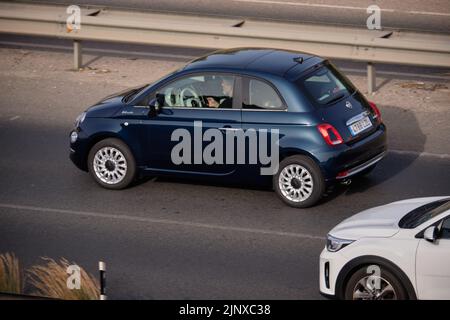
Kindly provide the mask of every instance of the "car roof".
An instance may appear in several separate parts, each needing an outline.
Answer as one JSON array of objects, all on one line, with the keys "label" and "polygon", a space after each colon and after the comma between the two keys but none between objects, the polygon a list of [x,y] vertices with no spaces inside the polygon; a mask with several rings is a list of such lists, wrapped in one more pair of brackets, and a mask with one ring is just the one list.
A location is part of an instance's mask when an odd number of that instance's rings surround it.
[{"label": "car roof", "polygon": [[283,77],[292,78],[292,72],[294,68],[296,75],[311,67],[311,63],[315,64],[323,60],[323,59],[308,53],[284,50],[265,48],[236,48],[234,49],[220,50],[196,59],[187,64],[184,69],[191,71],[209,69],[229,69],[253,72],[267,73]]}]

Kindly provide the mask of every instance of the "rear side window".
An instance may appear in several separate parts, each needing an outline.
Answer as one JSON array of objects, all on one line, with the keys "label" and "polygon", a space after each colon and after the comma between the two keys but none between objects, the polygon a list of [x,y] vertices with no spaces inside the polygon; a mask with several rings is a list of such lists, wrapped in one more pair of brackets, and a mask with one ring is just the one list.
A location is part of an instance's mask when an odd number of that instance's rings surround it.
[{"label": "rear side window", "polygon": [[323,105],[329,104],[353,93],[355,89],[351,82],[336,69],[331,64],[327,64],[319,68],[307,76],[296,82],[302,90],[306,92],[314,102]]},{"label": "rear side window", "polygon": [[274,88],[265,82],[254,79],[249,79],[249,98],[248,104],[244,104],[244,109],[279,109],[283,108],[283,103],[278,94],[274,89]]}]

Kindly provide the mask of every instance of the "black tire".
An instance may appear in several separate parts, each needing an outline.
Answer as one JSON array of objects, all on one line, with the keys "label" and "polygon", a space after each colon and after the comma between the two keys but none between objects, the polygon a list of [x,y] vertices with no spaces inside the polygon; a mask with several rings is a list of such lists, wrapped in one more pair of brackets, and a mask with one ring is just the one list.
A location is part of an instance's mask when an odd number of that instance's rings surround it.
[{"label": "black tire", "polygon": [[[132,153],[126,144],[120,140],[115,138],[108,138],[97,143],[91,148],[88,157],[88,166],[89,172],[95,181],[101,186],[105,188],[110,189],[116,190],[123,189],[130,185],[134,181],[136,173],[136,166],[134,157]],[[126,168],[125,173],[121,180],[116,183],[107,183],[101,180],[100,176],[95,172],[94,165],[94,157],[98,151],[106,147],[110,147],[118,150],[122,154],[126,161]]]},{"label": "black tire", "polygon": [[[314,160],[306,156],[300,155],[296,155],[284,159],[280,164],[277,174],[273,176],[273,187],[275,191],[282,201],[290,206],[298,208],[305,208],[310,207],[314,205],[320,200],[324,193],[325,189],[325,182],[321,171],[319,167]],[[290,165],[299,165],[308,171],[312,179],[312,191],[309,196],[304,200],[298,201],[294,201],[288,198],[283,193],[280,189],[280,182],[279,184],[280,175],[285,167]]]},{"label": "black tire", "polygon": [[[382,278],[379,285],[383,288],[385,284],[384,280],[388,282],[392,287],[394,291],[397,300],[404,300],[408,299],[408,294],[404,287],[400,281],[389,268],[383,266],[375,265],[373,266],[378,266],[380,269],[380,278]],[[368,270],[369,264],[359,269],[355,272],[352,275],[349,279],[345,288],[344,297],[345,300],[359,300],[353,298],[353,294],[358,282],[371,274]],[[394,297],[390,293],[387,297]],[[370,300],[370,298],[367,299]]]}]

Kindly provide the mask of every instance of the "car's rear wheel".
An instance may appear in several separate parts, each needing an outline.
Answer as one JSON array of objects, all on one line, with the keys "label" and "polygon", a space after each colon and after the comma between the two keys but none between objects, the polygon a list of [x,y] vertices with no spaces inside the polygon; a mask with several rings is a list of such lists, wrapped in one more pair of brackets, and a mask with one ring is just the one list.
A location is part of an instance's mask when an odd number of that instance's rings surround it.
[{"label": "car's rear wheel", "polygon": [[345,300],[404,300],[408,298],[407,293],[403,286],[393,272],[385,267],[377,266],[379,269],[379,274],[372,273],[374,269],[368,269],[369,265],[358,269],[349,279],[345,291]]},{"label": "car's rear wheel", "polygon": [[134,180],[136,169],[135,161],[132,153],[126,144],[120,140],[113,138],[108,138],[95,144],[90,151],[88,157],[88,165],[90,174],[98,184],[108,189],[122,189],[126,187]]},{"label": "car's rear wheel", "polygon": [[297,155],[286,158],[280,163],[278,172],[273,178],[273,185],[275,190],[278,195],[284,202],[293,207],[302,208],[310,207],[319,201],[324,192],[325,184],[321,171],[317,164],[310,158],[305,156]]}]

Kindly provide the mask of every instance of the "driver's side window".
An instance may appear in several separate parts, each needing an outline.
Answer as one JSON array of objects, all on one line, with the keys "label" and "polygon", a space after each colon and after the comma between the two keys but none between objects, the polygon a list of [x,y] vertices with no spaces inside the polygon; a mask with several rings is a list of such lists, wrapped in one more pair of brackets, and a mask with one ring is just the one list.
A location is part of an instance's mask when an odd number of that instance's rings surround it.
[{"label": "driver's side window", "polygon": [[163,107],[214,108],[232,108],[233,91],[235,78],[234,76],[224,75],[206,74],[204,75],[193,75],[176,80],[159,89],[156,93],[159,101]]}]

